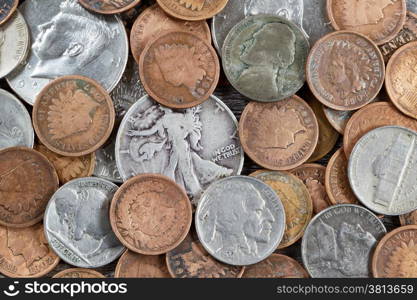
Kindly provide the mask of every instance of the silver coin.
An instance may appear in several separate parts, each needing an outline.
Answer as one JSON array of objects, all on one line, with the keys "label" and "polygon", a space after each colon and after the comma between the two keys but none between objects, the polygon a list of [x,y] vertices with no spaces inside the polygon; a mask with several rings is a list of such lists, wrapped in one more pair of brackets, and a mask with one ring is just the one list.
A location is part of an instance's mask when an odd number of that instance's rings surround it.
[{"label": "silver coin", "polygon": [[372,252],[377,243],[386,233],[386,229],[382,222],[372,213],[366,209],[360,206],[351,204],[340,204],[328,208],[319,213],[312,219],[305,232],[302,241],[301,250],[303,263],[311,277],[316,278],[346,278],[371,277],[370,264]]},{"label": "silver coin", "polygon": [[28,27],[21,13],[17,9],[13,16],[4,24],[0,26],[0,79],[6,76],[23,62],[27,55],[29,50],[29,44],[30,40]]},{"label": "silver coin", "polygon": [[325,115],[329,122],[340,134],[344,134],[345,129],[348,122],[352,116],[355,112],[356,111],[341,111],[330,108],[323,105],[323,110]]},{"label": "silver coin", "polygon": [[397,126],[385,126],[373,130],[364,135],[356,144],[350,156],[348,166],[348,177],[353,191],[358,199],[367,207],[371,210],[379,214],[388,215],[399,215],[409,213],[417,209],[417,133],[409,129]]},{"label": "silver coin", "polygon": [[44,217],[45,234],[49,244],[59,257],[66,262],[78,267],[91,268],[99,267],[110,263],[119,257],[125,249],[113,232],[111,228],[109,216],[109,208],[112,198],[118,187],[114,184],[106,180],[98,178],[87,177],[73,180],[67,183],[55,192],[48,204]]},{"label": "silver coin", "polygon": [[26,0],[19,8],[27,22],[32,39],[31,52],[25,65],[12,73],[7,78],[10,85],[20,97],[32,105],[42,88],[53,79],[65,75],[82,75],[96,80],[109,92],[117,85],[124,71],[128,57],[128,41],[125,28],[119,17],[114,15],[104,16],[92,13],[85,9],[75,0]]},{"label": "silver coin", "polygon": [[312,46],[318,40],[325,35],[333,31],[334,30],[329,19],[327,15],[327,0],[305,0],[304,3],[303,26],[309,38],[310,45]]},{"label": "silver coin", "polygon": [[125,116],[120,126],[116,141],[116,161],[119,172],[124,181],[135,175],[145,173],[156,173],[163,174],[171,178],[184,187],[193,202],[196,203],[203,190],[212,182],[223,177],[240,174],[243,166],[244,153],[241,147],[237,131],[238,126],[236,118],[227,106],[215,96],[211,96],[209,100],[198,106],[184,110],[173,110],[157,103],[148,96],[145,96],[132,106]]},{"label": "silver coin", "polygon": [[417,14],[417,0],[407,0],[407,2],[406,0],[407,10]]},{"label": "silver coin", "polygon": [[206,250],[215,258],[230,265],[250,265],[261,261],[273,253],[279,244],[283,236],[285,228],[285,215],[284,208],[278,196],[273,189],[261,181],[252,177],[242,176],[233,176],[215,182],[209,186],[203,195],[197,207],[195,215],[195,225],[199,239]]},{"label": "silver coin", "polygon": [[259,15],[246,18],[234,26],[227,36],[223,45],[222,54],[224,71],[229,81],[238,92],[253,100],[268,102],[278,101],[293,95],[302,87],[305,81],[305,66],[309,50],[309,43],[300,29],[291,22],[283,18],[270,15]]},{"label": "silver coin", "polygon": [[22,146],[32,148],[34,143],[34,133],[30,116],[24,105],[13,95],[4,90],[0,89],[0,150],[9,147]]},{"label": "silver coin", "polygon": [[99,149],[95,153],[96,160],[95,161],[95,165],[93,173],[94,176],[98,177],[118,183],[122,183],[123,181],[121,177],[116,164],[115,155],[115,147],[116,137],[114,134],[110,139],[110,143]]}]

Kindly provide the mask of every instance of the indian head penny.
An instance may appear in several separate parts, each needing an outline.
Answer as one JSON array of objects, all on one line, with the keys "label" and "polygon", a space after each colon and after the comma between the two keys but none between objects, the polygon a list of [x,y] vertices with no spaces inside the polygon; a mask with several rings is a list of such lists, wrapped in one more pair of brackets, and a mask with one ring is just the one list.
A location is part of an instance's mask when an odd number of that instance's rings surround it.
[{"label": "indian head penny", "polygon": [[123,12],[128,10],[134,7],[139,4],[141,0],[79,0],[79,3],[86,8],[97,13],[106,14],[115,14]]},{"label": "indian head penny", "polygon": [[412,212],[404,215],[402,215],[398,218],[400,218],[400,222],[402,226],[411,225],[417,225],[417,210],[416,210]]},{"label": "indian head penny", "polygon": [[144,255],[127,250],[120,258],[117,264],[115,272],[115,278],[172,278],[169,272],[166,264],[165,255]]},{"label": "indian head penny", "polygon": [[292,258],[284,255],[274,253],[263,261],[258,263],[251,266],[247,266],[244,271],[243,278],[308,278],[309,276],[305,269],[298,262]]},{"label": "indian head penny", "polygon": [[176,18],[191,21],[196,21],[200,20],[209,19],[223,10],[229,0],[157,0],[157,2],[162,9],[167,13]]},{"label": "indian head penny", "polygon": [[15,12],[18,5],[19,4],[19,0],[3,0],[0,5],[0,25],[6,22],[13,14]]},{"label": "indian head penny", "polygon": [[71,268],[62,271],[54,275],[53,278],[104,278],[106,277],[102,274],[96,271],[88,269],[78,268]]}]

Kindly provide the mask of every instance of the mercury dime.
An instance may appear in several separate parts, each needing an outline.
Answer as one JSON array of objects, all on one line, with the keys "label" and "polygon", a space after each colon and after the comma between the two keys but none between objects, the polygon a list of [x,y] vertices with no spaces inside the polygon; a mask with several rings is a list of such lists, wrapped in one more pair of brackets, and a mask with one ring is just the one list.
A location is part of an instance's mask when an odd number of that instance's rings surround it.
[{"label": "mercury dime", "polygon": [[62,186],[52,197],[48,204],[44,217],[45,233],[49,243],[55,252],[66,262],[72,265],[83,268],[93,268],[102,266],[110,263],[119,257],[125,249],[112,231],[108,214],[110,203],[114,194],[118,187],[114,184],[108,181],[98,178],[86,177],[73,180]]},{"label": "mercury dime", "polygon": [[116,164],[115,155],[115,147],[116,137],[112,136],[109,143],[99,149],[95,153],[95,165],[93,173],[94,176],[109,180],[113,182],[119,183],[123,182]]},{"label": "mercury dime", "polygon": [[349,181],[352,188],[358,199],[366,206],[377,213],[387,215],[398,215],[405,214],[417,209],[416,187],[415,183],[417,179],[417,133],[411,130],[402,127],[394,126],[385,126],[373,130],[364,135],[357,143],[352,152],[349,160],[348,173]]},{"label": "mercury dime", "polygon": [[81,5],[88,9],[98,13],[105,14],[115,14],[123,12],[128,10],[139,4],[140,0],[78,0]]},{"label": "mercury dime", "polygon": [[19,8],[28,25],[30,34],[32,38],[31,52],[25,65],[14,72],[7,77],[10,85],[20,97],[32,105],[40,91],[48,84],[51,79],[67,75],[79,75],[91,78],[99,82],[109,92],[115,87],[122,75],[128,59],[128,38],[123,24],[118,16],[104,16],[91,13],[85,9],[75,0],[26,0]]},{"label": "mercury dime", "polygon": [[234,26],[227,36],[222,49],[223,69],[228,79],[235,89],[245,96],[253,100],[265,102],[274,102],[294,95],[303,85],[305,81],[305,63],[307,59],[309,48],[309,44],[303,32],[293,23],[281,17],[269,15],[260,15],[246,18]]},{"label": "mercury dime", "polygon": [[2,24],[6,22],[13,14],[16,10],[17,7],[19,3],[19,0],[2,0],[2,1],[0,5],[0,24]]},{"label": "mercury dime", "polygon": [[204,193],[198,205],[195,215],[195,225],[199,239],[206,250],[217,259],[225,263],[233,265],[251,265],[263,260],[273,253],[281,241],[285,228],[285,212],[281,201],[273,189],[258,179],[244,176],[234,176],[214,182]]},{"label": "mercury dime", "polygon": [[372,252],[378,240],[385,235],[386,230],[382,222],[372,213],[361,206],[349,204],[343,204],[330,207],[320,213],[313,218],[306,230],[303,237],[301,247],[303,263],[311,277],[316,278],[322,277],[329,278],[347,278],[370,277],[370,261],[372,256]]},{"label": "mercury dime", "polygon": [[417,225],[417,210],[413,211],[413,212],[403,215],[400,216],[400,222],[402,226],[411,225]]},{"label": "mercury dime", "polygon": [[263,261],[251,266],[246,267],[242,278],[308,278],[309,276],[305,269],[295,260],[290,257],[283,255],[274,253]]},{"label": "mercury dime", "polygon": [[70,268],[72,269],[67,269],[60,272],[54,275],[52,278],[104,278],[106,277],[102,274],[96,271],[87,269],[79,268]]},{"label": "mercury dime", "polygon": [[144,255],[127,250],[120,258],[117,264],[115,272],[115,278],[172,278],[169,272],[166,264],[165,255]]},{"label": "mercury dime", "polygon": [[190,21],[194,21],[208,19],[212,17],[222,11],[228,2],[230,0],[157,0],[157,2],[165,12],[171,15],[176,18]]}]

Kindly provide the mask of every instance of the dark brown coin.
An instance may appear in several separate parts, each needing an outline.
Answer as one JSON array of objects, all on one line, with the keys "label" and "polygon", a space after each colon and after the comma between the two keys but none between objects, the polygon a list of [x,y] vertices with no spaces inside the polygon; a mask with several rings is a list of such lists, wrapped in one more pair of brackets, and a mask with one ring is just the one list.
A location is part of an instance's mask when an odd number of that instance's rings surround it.
[{"label": "dark brown coin", "polygon": [[12,16],[18,5],[19,1],[20,0],[2,0],[0,3],[0,25],[4,23]]},{"label": "dark brown coin", "polygon": [[34,105],[32,115],[34,128],[40,141],[49,149],[54,152],[64,156],[82,156],[93,152],[103,145],[111,134],[113,127],[115,118],[115,114],[112,100],[109,95],[98,83],[91,79],[81,76],[72,75],[68,76],[64,76],[54,80],[44,87],[38,96]]},{"label": "dark brown coin", "polygon": [[53,278],[104,278],[106,277],[102,274],[96,271],[88,269],[78,268],[70,268],[72,269],[67,269],[60,272],[54,275]]},{"label": "dark brown coin", "polygon": [[141,0],[78,0],[79,3],[86,8],[95,12],[103,14],[115,14],[123,12],[128,10],[139,4]]},{"label": "dark brown coin", "polygon": [[257,264],[246,267],[243,278],[309,278],[308,274],[304,268],[295,260],[287,256],[279,254],[273,254],[265,260]]},{"label": "dark brown coin", "polygon": [[0,152],[0,225],[12,227],[27,227],[41,221],[47,204],[51,197],[58,188],[59,183],[57,174],[53,166],[47,159],[47,158],[38,152],[29,148],[17,147],[3,149]]},{"label": "dark brown coin", "polygon": [[229,0],[157,0],[158,4],[169,14],[176,18],[185,20],[194,21],[208,19],[212,17],[222,11],[227,4]]},{"label": "dark brown coin", "polygon": [[115,277],[118,278],[172,278],[168,271],[164,255],[146,255],[140,254],[127,250],[120,258],[117,264],[115,272]]},{"label": "dark brown coin", "polygon": [[402,226],[411,225],[417,225],[417,210],[405,215],[402,215],[398,218],[400,218],[400,222]]}]

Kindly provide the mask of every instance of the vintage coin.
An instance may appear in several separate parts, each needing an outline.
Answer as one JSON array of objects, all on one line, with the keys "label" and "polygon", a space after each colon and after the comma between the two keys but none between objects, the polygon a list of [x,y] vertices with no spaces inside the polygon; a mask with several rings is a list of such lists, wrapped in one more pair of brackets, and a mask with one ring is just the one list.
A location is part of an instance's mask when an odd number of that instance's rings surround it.
[{"label": "vintage coin", "polygon": [[417,120],[408,117],[400,112],[389,102],[380,102],[367,105],[353,115],[347,124],[345,131],[343,142],[344,150],[347,158],[349,158],[352,150],[360,138],[368,132],[376,128],[391,125],[401,126],[412,130],[417,131]]},{"label": "vintage coin", "polygon": [[72,157],[62,156],[51,151],[43,145],[39,143],[37,143],[34,148],[36,150],[43,154],[53,165],[57,173],[60,183],[60,184],[64,184],[70,181],[70,180],[82,177],[87,177],[92,175],[95,165],[95,157],[94,153],[89,154],[84,156],[76,157]]},{"label": "vintage coin", "polygon": [[148,42],[158,36],[165,31],[184,31],[192,33],[204,39],[209,43],[211,42],[210,30],[206,21],[199,21],[195,22],[185,21],[173,18],[168,15],[161,9],[159,5],[155,4],[144,10],[134,23],[130,35],[130,44],[133,56],[138,63],[141,54]]},{"label": "vintage coin", "polygon": [[314,45],[314,43],[322,37],[329,33],[333,31],[330,21],[327,14],[327,5],[326,0],[304,0],[303,21],[303,25],[307,34],[309,38],[310,45]]},{"label": "vintage coin", "polygon": [[312,200],[313,204],[313,211],[315,215],[326,208],[331,205],[330,201],[325,188],[325,175],[326,167],[318,164],[304,164],[290,171],[295,175],[300,179],[301,179],[307,188]]},{"label": "vintage coin", "polygon": [[345,111],[335,110],[330,108],[323,105],[323,110],[326,117],[329,122],[339,133],[343,135],[345,130],[346,125],[349,120],[355,111]]},{"label": "vintage coin", "polygon": [[263,170],[259,170],[249,175],[262,181],[271,187],[276,192],[284,207],[286,220],[286,226],[284,234],[278,249],[283,249],[297,242],[302,236],[306,227],[311,219],[313,212],[313,203],[311,197],[307,188],[302,181],[302,180],[291,174],[286,172],[282,172]]},{"label": "vintage coin", "polygon": [[32,148],[34,143],[34,133],[30,116],[26,108],[15,96],[4,90],[0,89],[0,150],[5,148],[17,146],[23,146]]},{"label": "vintage coin", "polygon": [[115,15],[107,16],[92,13],[85,9],[75,0],[26,0],[20,5],[19,9],[28,24],[30,35],[32,39],[31,51],[25,64],[20,68],[6,77],[12,89],[24,100],[32,106],[39,92],[53,79],[67,75],[79,75],[94,79],[102,85],[109,92],[115,87],[122,75],[128,59],[128,40],[125,28],[119,17]]},{"label": "vintage coin", "polygon": [[195,21],[207,19],[211,18],[223,10],[229,0],[157,0],[157,2],[162,9],[167,13],[172,16],[179,19],[191,21]]},{"label": "vintage coin", "polygon": [[417,210],[410,213],[404,215],[400,215],[399,219],[402,226],[411,225],[417,225]]},{"label": "vintage coin", "polygon": [[308,85],[317,99],[325,105],[336,110],[356,110],[371,102],[378,94],[384,82],[385,66],[382,55],[378,47],[370,40],[366,37],[358,33],[347,31],[339,31],[328,34],[317,42],[312,49],[307,60],[306,73]]},{"label": "vintage coin", "polygon": [[329,18],[333,27],[337,30],[349,30],[357,32],[367,36],[378,45],[383,44],[393,39],[403,27],[406,17],[406,0],[363,0],[359,1],[345,0],[327,0],[327,9]]},{"label": "vintage coin", "polygon": [[64,156],[82,156],[93,152],[103,145],[109,137],[112,131],[115,118],[115,114],[112,100],[108,93],[95,81],[85,77],[74,75],[70,75],[61,77],[52,81],[44,87],[38,96],[33,108],[32,115],[34,128],[40,141],[49,149],[54,152]]},{"label": "vintage coin", "polygon": [[[19,11],[16,11],[8,22],[0,26],[0,78],[3,78],[19,66],[27,56],[29,49],[29,42],[30,40],[28,27],[22,15]],[[2,9],[0,3],[0,20]]]},{"label": "vintage coin", "polygon": [[165,259],[165,255],[144,255],[127,250],[120,258],[117,264],[115,272],[115,278],[172,278],[168,270]]},{"label": "vintage coin", "polygon": [[59,258],[50,248],[44,234],[44,230],[43,224],[39,223],[26,228],[15,228],[5,227],[0,225],[0,272],[7,276],[16,278],[19,277],[27,278],[42,277],[54,269],[59,264]]},{"label": "vintage coin", "polygon": [[57,189],[59,183],[57,174],[52,164],[47,160],[45,156],[36,151],[29,148],[19,147],[13,147],[4,149],[0,151],[0,225],[11,227],[27,227],[37,223],[42,220],[46,206],[50,198]]},{"label": "vintage coin", "polygon": [[156,174],[144,174],[132,178],[124,183],[116,193],[111,204],[110,211],[110,215],[111,225],[116,235],[125,246],[134,252],[147,255],[156,255],[165,253],[173,249],[183,241],[187,234],[190,228],[192,220],[192,213],[191,204],[184,190],[172,180],[162,175]]},{"label": "vintage coin", "polygon": [[81,5],[88,9],[98,13],[105,14],[115,14],[123,12],[128,10],[139,4],[141,0],[78,0]]},{"label": "vintage coin", "polygon": [[60,272],[54,275],[52,278],[104,278],[106,277],[102,274],[96,271],[88,269],[80,268],[70,268],[72,269],[67,269]]},{"label": "vintage coin", "polygon": [[237,121],[230,109],[219,99],[214,96],[199,106],[184,110],[172,110],[153,101],[149,96],[145,96],[133,105],[124,118],[120,126],[116,142],[116,161],[118,169],[123,180],[142,173],[159,173],[169,177],[185,188],[192,201],[196,203],[203,190],[212,182],[226,176],[240,174],[243,166],[244,154],[237,134],[238,126]]},{"label": "vintage coin", "polygon": [[378,217],[365,208],[357,205],[347,204],[343,204],[330,207],[315,216],[310,223],[306,230],[302,240],[301,250],[303,263],[311,277],[316,278],[347,278],[370,277],[370,261],[372,257],[372,252],[377,243],[386,233],[385,227]]},{"label": "vintage coin", "polygon": [[414,171],[417,167],[417,133],[409,129],[397,126],[385,126],[373,130],[364,135],[356,144],[349,158],[348,173],[349,181],[353,191],[358,199],[368,208],[377,213],[387,215],[399,215],[409,213],[417,209],[417,199],[411,196],[414,192],[416,187],[415,183],[417,179],[417,175]]},{"label": "vintage coin", "polygon": [[417,14],[417,0],[406,0],[407,9],[412,12],[416,14]]},{"label": "vintage coin", "polygon": [[121,183],[123,182],[116,164],[115,155],[115,148],[116,136],[112,135],[110,138],[110,142],[99,149],[95,153],[95,165],[93,173],[94,176],[102,178],[117,183]]},{"label": "vintage coin", "polygon": [[372,263],[372,271],[375,278],[417,278],[417,225],[410,225],[395,229],[382,238],[382,239],[377,246],[374,253]]},{"label": "vintage coin", "polygon": [[203,195],[198,205],[195,215],[195,224],[198,236],[204,248],[215,258],[225,263],[233,265],[248,265],[257,263],[263,260],[273,253],[280,243],[285,231],[285,213],[281,200],[271,187],[259,180],[252,177],[242,176],[233,176],[215,182],[209,186]]},{"label": "vintage coin", "polygon": [[293,95],[302,87],[305,81],[305,65],[309,49],[309,44],[303,32],[293,23],[281,17],[269,15],[259,15],[246,18],[234,26],[225,39],[222,50],[223,68],[227,78],[237,91],[250,99],[265,102],[272,102],[284,99]]},{"label": "vintage coin", "polygon": [[242,278],[308,278],[309,276],[305,269],[295,260],[290,257],[283,255],[274,253],[263,261],[258,263],[251,266],[246,267]]},{"label": "vintage coin", "polygon": [[313,111],[304,100],[295,95],[279,102],[269,103],[250,102],[245,108],[242,114],[239,124],[239,134],[243,149],[248,156],[258,164],[265,168],[273,170],[288,170],[296,167],[304,163],[311,156],[315,149],[317,144],[319,133],[318,123]]},{"label": "vintage coin", "polygon": [[140,77],[145,89],[152,98],[161,104],[174,108],[189,108],[200,104],[207,100],[216,87],[219,79],[220,69],[219,61],[216,52],[206,40],[190,32],[174,31],[164,32],[160,35],[149,41],[142,53],[139,64]]},{"label": "vintage coin", "polygon": [[325,185],[327,193],[329,197],[330,202],[335,205],[340,204],[355,204],[358,202],[350,186],[348,177],[347,172],[348,161],[344,152],[342,148],[336,151],[329,161],[326,169],[325,178]]},{"label": "vintage coin", "polygon": [[413,118],[417,119],[417,107],[415,103],[417,95],[417,68],[416,70],[417,62],[417,41],[406,44],[403,46],[394,53],[388,63],[386,72],[387,74],[385,83],[388,94],[391,100],[397,108],[405,114]]},{"label": "vintage coin", "polygon": [[245,267],[228,265],[218,261],[211,256],[203,247],[197,237],[190,233],[180,245],[166,254],[166,263],[170,273],[173,278],[241,278]]},{"label": "vintage coin", "polygon": [[60,256],[62,260],[72,265],[82,268],[96,268],[110,263],[119,257],[125,249],[112,231],[108,214],[110,203],[114,194],[118,187],[114,184],[103,179],[90,177],[86,177],[73,180],[65,184],[54,194],[49,202],[45,212],[44,223],[46,236],[50,245],[55,252]]},{"label": "vintage coin", "polygon": [[3,0],[1,4],[0,5],[0,25],[5,23],[13,14],[16,10],[17,7],[19,3],[19,0]]}]

